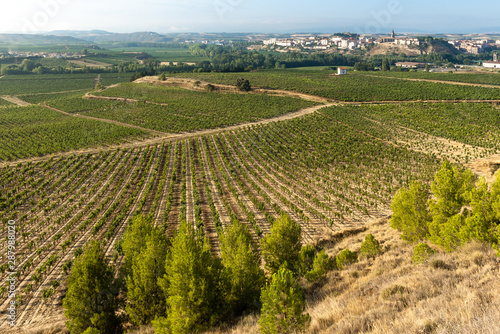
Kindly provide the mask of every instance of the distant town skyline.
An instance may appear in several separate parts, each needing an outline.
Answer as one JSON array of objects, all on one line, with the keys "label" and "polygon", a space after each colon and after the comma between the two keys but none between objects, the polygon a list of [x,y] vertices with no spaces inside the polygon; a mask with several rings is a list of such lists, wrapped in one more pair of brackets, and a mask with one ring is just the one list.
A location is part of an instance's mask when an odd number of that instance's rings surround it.
[{"label": "distant town skyline", "polygon": [[322,32],[329,33],[347,30],[358,33],[389,33],[394,28],[396,32],[425,33],[500,33],[500,23],[497,16],[500,11],[500,1],[482,1],[480,6],[474,6],[465,1],[395,0],[362,0],[346,2],[340,2],[320,0],[307,2],[295,0],[282,1],[242,0],[146,0],[142,1],[130,0],[18,0],[2,4],[3,17],[0,23],[0,32],[4,33],[8,32],[41,33],[56,30],[87,30],[98,29],[116,32],[154,31],[159,33],[180,32],[243,32],[266,33]]}]

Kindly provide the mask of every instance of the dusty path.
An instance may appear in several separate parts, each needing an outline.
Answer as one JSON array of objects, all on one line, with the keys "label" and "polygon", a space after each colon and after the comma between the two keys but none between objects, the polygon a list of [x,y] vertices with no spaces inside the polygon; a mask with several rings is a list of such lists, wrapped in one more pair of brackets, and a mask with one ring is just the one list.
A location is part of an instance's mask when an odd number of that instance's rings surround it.
[{"label": "dusty path", "polygon": [[488,157],[479,159],[469,163],[463,164],[468,168],[469,168],[477,175],[481,177],[485,177],[487,183],[492,185],[495,180],[500,174],[499,169],[500,171],[500,155],[495,155]]},{"label": "dusty path", "polygon": [[405,78],[397,77],[385,76],[381,76],[365,74],[360,74],[362,75],[370,77],[383,78],[388,78],[393,79],[410,81],[423,82],[439,83],[455,85],[469,86],[476,87],[491,88],[495,88],[500,89],[500,85],[496,85],[480,84],[475,83],[459,82],[455,81],[435,80],[431,79],[413,78]]},{"label": "dusty path", "polygon": [[31,104],[27,102],[22,100],[15,96],[0,96],[0,98],[1,98],[7,101],[17,105],[20,106],[30,106]]},{"label": "dusty path", "polygon": [[144,131],[153,133],[157,135],[164,136],[168,136],[169,134],[167,133],[154,130],[141,127],[133,125],[126,123],[119,122],[114,120],[105,119],[77,114],[73,114],[54,108],[49,106],[44,103],[41,103],[41,106],[68,116],[84,118],[113,124],[132,128],[139,129]]}]

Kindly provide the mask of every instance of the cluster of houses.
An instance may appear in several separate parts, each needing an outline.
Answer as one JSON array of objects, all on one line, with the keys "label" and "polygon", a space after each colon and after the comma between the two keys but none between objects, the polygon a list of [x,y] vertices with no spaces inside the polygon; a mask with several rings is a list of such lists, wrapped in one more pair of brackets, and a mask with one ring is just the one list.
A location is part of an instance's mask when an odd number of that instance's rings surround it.
[{"label": "cluster of houses", "polygon": [[366,46],[375,42],[374,38],[370,37],[326,36],[294,36],[291,38],[280,39],[274,38],[262,41],[264,45],[272,45],[284,47],[300,47],[306,49],[325,50],[334,47],[341,49],[347,49],[352,50],[358,48],[366,48]]},{"label": "cluster of houses", "polygon": [[358,36],[354,37],[347,34],[343,36],[294,36],[291,38],[278,39],[274,38],[262,41],[264,45],[273,45],[283,47],[301,47],[305,49],[312,49],[325,50],[334,47],[341,49],[346,49],[351,50],[359,48],[364,49],[370,44],[391,43],[398,45],[404,45],[408,46],[413,45],[420,45],[420,41],[418,38],[406,37],[396,37],[393,30],[390,37],[375,38],[371,36]]},{"label": "cluster of houses", "polygon": [[461,51],[463,51],[472,54],[479,54],[483,52],[486,47],[500,47],[500,40],[492,40],[485,39],[481,40],[451,40],[448,42]]}]

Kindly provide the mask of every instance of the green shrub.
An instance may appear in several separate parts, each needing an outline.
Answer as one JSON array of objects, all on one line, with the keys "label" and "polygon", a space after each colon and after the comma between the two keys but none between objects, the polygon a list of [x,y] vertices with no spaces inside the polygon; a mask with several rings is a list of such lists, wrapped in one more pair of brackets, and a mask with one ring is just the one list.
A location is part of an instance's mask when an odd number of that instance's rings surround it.
[{"label": "green shrub", "polygon": [[357,261],[357,254],[353,252],[351,252],[348,248],[346,249],[341,251],[338,255],[336,259],[337,267],[340,270],[344,269],[344,267]]},{"label": "green shrub", "polygon": [[418,264],[423,263],[431,256],[436,253],[436,251],[428,246],[426,243],[421,243],[416,246],[415,246],[412,258],[414,264]]},{"label": "green shrub", "polygon": [[301,248],[299,255],[299,264],[300,268],[299,270],[299,274],[304,275],[312,269],[315,258],[315,256],[316,252],[314,247],[308,244],[307,244]]},{"label": "green shrub", "polygon": [[314,258],[312,269],[306,273],[306,279],[311,282],[317,282],[322,281],[326,279],[327,272],[333,269],[334,265],[333,260],[326,254],[324,250],[321,250]]},{"label": "green shrub", "polygon": [[382,253],[382,250],[379,241],[374,238],[372,234],[368,234],[365,238],[365,239],[361,245],[360,256],[362,258],[370,257],[374,258],[378,255]]}]

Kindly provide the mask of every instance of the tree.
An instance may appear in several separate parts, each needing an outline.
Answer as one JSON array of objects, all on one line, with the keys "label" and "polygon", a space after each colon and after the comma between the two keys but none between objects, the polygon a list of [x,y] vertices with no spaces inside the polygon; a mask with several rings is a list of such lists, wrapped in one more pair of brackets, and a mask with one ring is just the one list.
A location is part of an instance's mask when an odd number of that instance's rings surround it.
[{"label": "tree", "polygon": [[288,215],[284,214],[275,221],[270,231],[271,233],[265,236],[261,241],[262,255],[265,261],[265,267],[271,274],[276,273],[281,266],[286,262],[287,264],[287,268],[295,272],[298,272],[300,267],[299,258],[299,254],[301,250],[301,229],[300,225],[290,219]]},{"label": "tree", "polygon": [[114,277],[114,269],[108,262],[106,258],[104,249],[102,244],[96,241],[93,241],[85,247],[85,251],[76,260],[68,280],[68,289],[67,294],[63,302],[64,312],[67,319],[66,325],[71,333],[82,333],[90,327],[95,328],[103,333],[122,333],[121,321],[115,313],[120,305],[118,297],[119,291],[117,283]]},{"label": "tree", "polygon": [[[462,172],[445,160],[440,170],[436,173],[435,178],[431,186],[432,193],[434,194],[434,198],[429,201],[429,206],[433,221],[429,223],[429,231],[431,236],[430,240],[449,249],[457,242],[450,240],[444,240],[444,237],[450,239],[448,234],[457,229],[459,230],[463,222],[462,218],[456,216],[451,222],[450,218],[458,215],[463,207],[468,204],[469,193],[473,190],[475,177],[472,172],[468,170]],[[449,222],[450,226],[445,225]]]},{"label": "tree", "polygon": [[429,65],[427,62],[425,66],[425,71],[428,72],[429,72],[430,68],[429,69]]},{"label": "tree", "polygon": [[261,258],[259,253],[252,244],[252,239],[247,227],[235,220],[231,226],[220,239],[222,263],[224,265],[223,274],[224,278],[227,283],[226,300],[226,304],[231,311],[233,316],[239,316],[245,311],[256,307],[259,301],[261,289],[265,280],[264,271],[260,268]]},{"label": "tree", "polygon": [[123,242],[122,246],[124,255],[124,259],[123,270],[125,274],[125,277],[132,274],[132,267],[133,259],[137,257],[146,246],[146,241],[150,236],[153,230],[153,227],[151,223],[147,218],[142,215],[137,215],[139,216],[134,217],[131,222],[128,226],[123,238]]},{"label": "tree", "polygon": [[391,220],[391,227],[400,230],[402,233],[401,237],[405,240],[413,242],[423,239],[428,235],[428,224],[432,219],[427,206],[427,203],[430,196],[429,189],[420,182],[413,181],[408,189],[402,188],[397,191],[392,201],[391,206],[393,213]]},{"label": "tree", "polygon": [[156,316],[164,316],[166,311],[166,307],[165,303],[166,299],[164,292],[158,284],[158,279],[164,276],[165,272],[165,263],[168,246],[168,241],[165,235],[160,229],[154,228],[151,233],[147,238],[145,247],[132,260],[132,274],[128,276],[126,280],[127,288],[127,298],[129,303],[126,307],[127,313],[134,324],[138,325],[150,323]]},{"label": "tree", "polygon": [[386,58],[384,58],[382,62],[382,71],[390,71],[391,67],[390,66],[389,60]]},{"label": "tree", "polygon": [[219,312],[223,309],[222,292],[219,286],[222,266],[219,260],[212,256],[208,240],[199,237],[192,227],[183,221],[180,225],[178,232],[167,254],[165,273],[164,277],[159,279],[159,284],[167,297],[166,301],[167,309],[167,318],[159,317],[153,323],[156,333],[175,333],[198,332],[216,324],[219,319]]},{"label": "tree", "polygon": [[251,86],[249,80],[247,80],[243,78],[238,78],[237,81],[236,87],[241,91],[245,91],[247,92],[251,90]]},{"label": "tree", "polygon": [[283,266],[277,273],[273,274],[271,284],[263,288],[261,297],[262,307],[259,323],[261,333],[295,333],[305,330],[310,321],[309,314],[303,314],[305,307],[305,300],[303,292],[292,272]]}]

